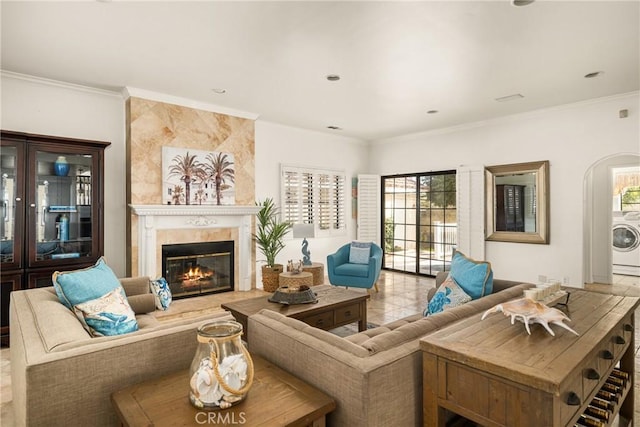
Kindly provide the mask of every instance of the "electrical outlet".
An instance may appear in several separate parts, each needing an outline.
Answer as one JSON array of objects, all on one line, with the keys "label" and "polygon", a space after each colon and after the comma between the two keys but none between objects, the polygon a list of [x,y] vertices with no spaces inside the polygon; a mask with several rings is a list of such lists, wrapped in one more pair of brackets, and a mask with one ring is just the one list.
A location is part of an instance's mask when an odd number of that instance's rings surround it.
[{"label": "electrical outlet", "polygon": [[541,283],[546,283],[547,281],[547,276],[545,275],[539,275],[538,278],[538,282]]},{"label": "electrical outlet", "polygon": [[567,285],[570,284],[570,278],[569,276],[565,276],[563,279],[563,284]]}]

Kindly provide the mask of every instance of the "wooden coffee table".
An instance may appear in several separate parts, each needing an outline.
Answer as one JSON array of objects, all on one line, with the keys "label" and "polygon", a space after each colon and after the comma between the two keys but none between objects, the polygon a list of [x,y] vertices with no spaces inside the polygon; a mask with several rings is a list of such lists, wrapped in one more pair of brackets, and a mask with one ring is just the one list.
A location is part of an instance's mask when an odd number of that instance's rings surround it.
[{"label": "wooden coffee table", "polygon": [[366,301],[370,294],[350,290],[329,285],[319,285],[312,288],[318,299],[317,303],[290,305],[269,302],[267,296],[231,302],[222,304],[222,308],[230,311],[237,321],[243,325],[244,336],[247,340],[248,317],[264,309],[268,309],[292,318],[297,319],[320,329],[327,330],[358,321],[359,332],[367,329],[367,318]]},{"label": "wooden coffee table", "polygon": [[256,355],[251,355],[254,365],[254,381],[244,401],[228,409],[208,411],[195,408],[189,401],[189,370],[183,370],[167,376],[128,387],[111,395],[112,402],[123,426],[152,426],[159,427],[217,425],[284,426],[325,426],[325,416],[336,408],[336,402],[327,395]]}]

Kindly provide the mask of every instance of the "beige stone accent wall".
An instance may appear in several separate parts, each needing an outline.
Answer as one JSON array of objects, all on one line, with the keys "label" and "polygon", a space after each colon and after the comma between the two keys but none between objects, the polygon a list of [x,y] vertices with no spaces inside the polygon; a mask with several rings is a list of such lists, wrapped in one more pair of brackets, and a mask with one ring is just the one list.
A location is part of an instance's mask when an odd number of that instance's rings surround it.
[{"label": "beige stone accent wall", "polygon": [[[162,203],[162,147],[165,146],[231,153],[234,157],[235,181],[235,199],[237,205],[253,206],[255,202],[255,159],[254,120],[242,118],[155,101],[132,97],[126,103],[127,126],[127,203],[137,205],[157,205]],[[160,249],[163,243],[181,243],[216,240],[237,240],[237,232],[232,229],[208,229],[206,230],[190,230],[186,233],[174,230],[166,230],[155,235]],[[138,225],[136,216],[128,212],[127,237],[127,274],[135,276],[138,271],[137,241]],[[252,248],[252,272],[255,268],[255,254]],[[161,266],[161,259],[156,265]],[[238,248],[236,242],[236,257]]]}]

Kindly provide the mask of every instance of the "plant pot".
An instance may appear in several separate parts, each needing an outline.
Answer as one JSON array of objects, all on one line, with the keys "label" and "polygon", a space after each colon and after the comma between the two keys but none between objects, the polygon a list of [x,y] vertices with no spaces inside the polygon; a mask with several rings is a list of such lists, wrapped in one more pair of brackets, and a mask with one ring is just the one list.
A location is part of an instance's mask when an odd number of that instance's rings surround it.
[{"label": "plant pot", "polygon": [[273,268],[266,265],[262,266],[262,277],[263,289],[268,292],[274,292],[278,289],[279,285],[279,274],[283,272],[283,264],[274,264]]}]

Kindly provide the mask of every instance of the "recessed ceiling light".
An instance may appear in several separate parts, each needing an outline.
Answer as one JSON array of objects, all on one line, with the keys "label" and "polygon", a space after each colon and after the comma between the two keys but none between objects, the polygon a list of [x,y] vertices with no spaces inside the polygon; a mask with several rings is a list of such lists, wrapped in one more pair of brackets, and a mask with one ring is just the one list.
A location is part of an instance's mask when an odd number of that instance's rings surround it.
[{"label": "recessed ceiling light", "polygon": [[341,130],[343,129],[337,126],[331,125],[326,127],[329,129],[334,130]]},{"label": "recessed ceiling light", "polygon": [[212,89],[213,92],[217,94],[224,94],[226,93],[226,89],[220,88],[216,88]]},{"label": "recessed ceiling light", "polygon": [[326,79],[329,81],[338,81],[340,80],[340,76],[336,74],[330,74],[326,76]]},{"label": "recessed ceiling light", "polygon": [[428,109],[427,114],[435,114],[439,112],[438,110],[429,110]]},{"label": "recessed ceiling light", "polygon": [[595,71],[597,72],[591,72],[585,75],[584,74],[584,78],[594,78],[602,74],[604,72],[600,71]]},{"label": "recessed ceiling light", "polygon": [[495,100],[499,102],[503,102],[515,100],[519,99],[524,98],[524,96],[520,94],[512,94],[514,95],[502,96],[504,97],[495,98]]},{"label": "recessed ceiling light", "polygon": [[519,7],[526,6],[531,4],[536,0],[511,0],[511,4],[514,6]]}]

